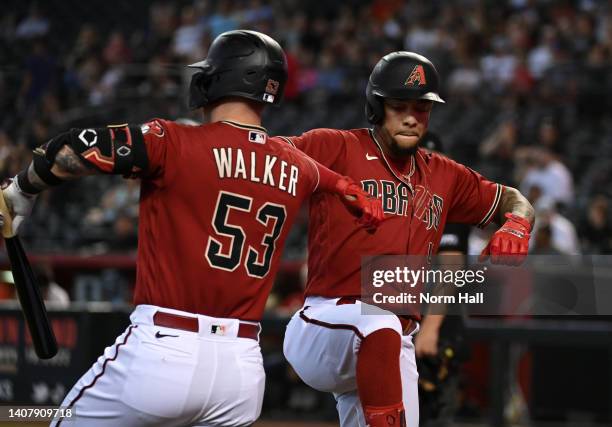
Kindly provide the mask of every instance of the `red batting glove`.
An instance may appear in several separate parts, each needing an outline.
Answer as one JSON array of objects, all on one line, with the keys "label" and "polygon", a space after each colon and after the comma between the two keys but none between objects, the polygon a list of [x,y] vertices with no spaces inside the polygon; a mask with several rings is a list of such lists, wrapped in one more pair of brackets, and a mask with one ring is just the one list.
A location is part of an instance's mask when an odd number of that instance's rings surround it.
[{"label": "red batting glove", "polygon": [[505,217],[507,220],[498,231],[494,233],[491,239],[480,255],[479,261],[483,263],[490,255],[492,264],[520,265],[526,258],[528,251],[531,225],[526,219],[514,214],[506,213]]},{"label": "red batting glove", "polygon": [[384,218],[381,200],[373,198],[367,193],[362,190],[361,186],[348,177],[343,177],[336,182],[336,189],[342,201],[349,211],[357,217],[357,222],[369,231],[374,231],[380,224]]}]

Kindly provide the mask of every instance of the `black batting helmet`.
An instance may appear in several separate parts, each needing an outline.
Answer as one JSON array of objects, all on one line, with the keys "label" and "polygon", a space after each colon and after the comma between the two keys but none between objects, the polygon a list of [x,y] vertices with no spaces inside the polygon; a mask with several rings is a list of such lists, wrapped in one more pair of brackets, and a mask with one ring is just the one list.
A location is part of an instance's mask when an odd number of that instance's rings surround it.
[{"label": "black batting helmet", "polygon": [[259,32],[246,30],[236,30],[223,33],[212,42],[205,60],[189,65],[189,67],[201,69],[191,77],[189,105],[192,109],[199,108],[227,96],[236,96],[264,103],[277,104],[281,101],[287,77],[287,65],[285,55],[280,45],[272,38]]},{"label": "black batting helmet", "polygon": [[366,116],[369,123],[378,124],[384,118],[384,110],[382,98],[407,99],[421,99],[444,103],[445,101],[438,95],[439,85],[439,79],[437,71],[432,63],[423,56],[412,52],[398,51],[386,55],[377,63],[370,75],[366,91]]}]

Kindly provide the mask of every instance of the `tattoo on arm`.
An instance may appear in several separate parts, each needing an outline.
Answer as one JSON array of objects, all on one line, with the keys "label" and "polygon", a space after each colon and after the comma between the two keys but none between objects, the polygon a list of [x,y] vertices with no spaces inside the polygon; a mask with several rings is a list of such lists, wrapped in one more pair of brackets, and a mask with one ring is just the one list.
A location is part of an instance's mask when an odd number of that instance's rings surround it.
[{"label": "tattoo on arm", "polygon": [[34,168],[34,163],[32,162],[27,169],[28,179],[32,185],[40,190],[44,190],[50,187],[47,183],[46,183],[39,177]]},{"label": "tattoo on arm", "polygon": [[535,215],[533,207],[530,203],[517,189],[506,186],[501,197],[497,221],[501,225],[505,220],[504,215],[507,213],[513,213],[528,220],[533,226],[535,219]]},{"label": "tattoo on arm", "polygon": [[25,191],[32,194],[36,194],[52,186],[58,185],[65,181],[97,173],[93,168],[88,168],[86,164],[82,162],[79,156],[68,146],[62,146],[56,156],[50,170],[48,163],[44,160],[45,150],[41,147],[37,148],[34,153],[35,157],[26,170],[19,173],[17,177]]},{"label": "tattoo on arm", "polygon": [[87,167],[69,146],[63,146],[58,153],[51,171],[57,176],[65,180],[74,179],[89,175],[94,175],[96,172],[92,169]]}]

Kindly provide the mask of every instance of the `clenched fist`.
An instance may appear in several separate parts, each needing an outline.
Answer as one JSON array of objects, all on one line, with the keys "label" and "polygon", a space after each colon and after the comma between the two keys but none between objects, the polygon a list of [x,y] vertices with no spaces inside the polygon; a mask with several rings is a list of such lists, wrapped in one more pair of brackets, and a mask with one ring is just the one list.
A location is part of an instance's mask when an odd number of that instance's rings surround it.
[{"label": "clenched fist", "polygon": [[494,233],[488,244],[482,252],[479,258],[480,262],[485,261],[490,255],[492,264],[520,265],[525,259],[528,253],[531,225],[526,219],[514,214],[506,213],[505,216],[507,220],[498,231]]},{"label": "clenched fist", "polygon": [[362,189],[360,185],[347,177],[344,177],[337,181],[336,188],[341,197],[341,199],[345,205],[357,218],[357,222],[365,228],[372,231],[378,227],[384,218],[381,200],[372,197]]}]

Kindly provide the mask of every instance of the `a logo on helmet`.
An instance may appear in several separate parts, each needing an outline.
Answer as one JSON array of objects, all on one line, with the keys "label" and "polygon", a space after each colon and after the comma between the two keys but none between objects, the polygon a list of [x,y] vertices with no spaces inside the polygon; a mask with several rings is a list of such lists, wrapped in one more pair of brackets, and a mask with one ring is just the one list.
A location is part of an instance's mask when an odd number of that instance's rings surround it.
[{"label": "a logo on helmet", "polygon": [[270,78],[267,82],[266,88],[265,92],[274,95],[276,95],[278,91],[280,84],[278,81],[271,79]]},{"label": "a logo on helmet", "polygon": [[405,82],[405,86],[411,85],[415,86],[416,85],[426,85],[426,79],[424,69],[422,65],[416,65]]}]

